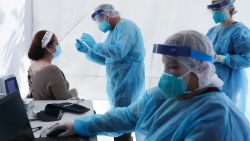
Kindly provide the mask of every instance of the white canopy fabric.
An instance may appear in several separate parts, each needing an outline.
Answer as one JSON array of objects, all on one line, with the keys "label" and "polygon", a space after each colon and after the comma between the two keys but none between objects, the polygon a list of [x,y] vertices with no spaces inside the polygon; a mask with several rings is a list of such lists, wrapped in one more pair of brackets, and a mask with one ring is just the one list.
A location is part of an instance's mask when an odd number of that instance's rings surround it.
[{"label": "white canopy fabric", "polygon": [[53,31],[58,36],[59,40],[63,38],[64,39],[60,42],[63,50],[62,55],[58,58],[54,60],[54,63],[60,66],[69,80],[72,87],[76,87],[81,95],[86,98],[104,99],[106,95],[105,87],[106,83],[105,74],[105,67],[93,63],[87,60],[84,54],[78,52],[75,48],[75,39],[80,37],[83,32],[91,33],[97,42],[105,39],[106,35],[99,30],[97,24],[91,20],[91,14],[97,6],[103,3],[111,3],[120,13],[123,18],[127,18],[133,20],[140,28],[142,32],[147,53],[145,61],[147,75],[149,69],[152,46],[155,43],[163,43],[168,36],[180,30],[190,29],[194,29],[205,33],[213,24],[209,11],[206,9],[207,3],[196,0],[183,1],[179,0],[160,0],[156,1],[144,0],[139,0],[135,1],[133,0],[119,1],[115,0],[111,1],[104,1],[64,0],[63,3],[59,0],[44,0],[42,1],[33,1],[33,33],[43,29],[47,29]]},{"label": "white canopy fabric", "polygon": [[[111,3],[120,13],[122,17],[133,20],[140,28],[144,37],[145,47],[147,52],[145,62],[147,75],[149,69],[152,46],[155,43],[163,43],[166,38],[170,35],[181,30],[192,29],[205,33],[214,25],[210,12],[206,8],[209,3],[210,5],[210,0],[201,1],[199,0],[158,0],[154,1],[148,0],[128,0],[124,1],[118,0],[101,1],[85,0],[64,0],[63,2],[60,0],[38,0],[33,2],[33,33],[43,29],[48,29],[55,33],[61,41],[62,51],[62,55],[58,58],[54,60],[54,63],[61,67],[69,81],[72,87],[76,87],[81,95],[86,98],[104,99],[106,95],[105,90],[106,81],[105,76],[105,67],[95,64],[86,59],[85,55],[77,51],[74,46],[76,38],[80,38],[81,34],[84,32],[90,33],[95,38],[97,42],[105,40],[106,35],[99,30],[97,24],[91,20],[91,14],[98,5],[105,3]],[[241,18],[238,16],[247,14],[239,8],[239,13],[236,14],[236,18]],[[249,19],[243,17],[243,19],[239,21],[249,22],[246,24],[250,25]],[[244,4],[244,1],[236,1],[236,7],[241,4]]]},{"label": "white canopy fabric", "polygon": [[16,75],[18,82],[20,90],[23,96],[28,93],[27,72],[30,62],[27,56],[27,54],[32,36],[32,5],[31,0],[1,0],[0,3],[0,76],[10,74]]}]

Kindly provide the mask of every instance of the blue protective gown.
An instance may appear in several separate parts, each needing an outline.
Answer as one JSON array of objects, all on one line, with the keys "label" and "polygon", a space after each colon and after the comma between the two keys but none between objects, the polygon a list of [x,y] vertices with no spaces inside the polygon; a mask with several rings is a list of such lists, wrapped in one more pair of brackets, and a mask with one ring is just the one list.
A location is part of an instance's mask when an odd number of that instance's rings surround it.
[{"label": "blue protective gown", "polygon": [[110,104],[111,102],[111,107],[120,107],[127,106],[137,99],[140,95],[144,93],[145,74],[144,69],[144,62],[145,52],[144,45],[141,33],[138,27],[131,21],[125,19],[121,19],[117,24],[114,29],[111,30],[105,42],[96,44],[94,47],[93,51],[88,51],[87,54],[88,59],[99,64],[106,65],[107,85],[107,91]]},{"label": "blue protective gown", "polygon": [[117,136],[123,133],[135,131],[136,140],[141,141],[216,141],[250,141],[250,126],[248,121],[245,117],[239,110],[223,92],[210,92],[199,95],[186,100],[179,100],[175,97],[166,99],[158,88],[154,88],[150,93],[146,93],[143,98],[134,103],[128,107],[116,108],[110,110],[102,115],[94,115],[87,117],[76,118],[74,121],[74,129],[77,134],[84,136],[102,135]]},{"label": "blue protective gown", "polygon": [[247,81],[247,77],[246,73],[244,69],[250,66],[250,31],[247,27],[240,23],[236,22],[234,24],[227,26],[222,26],[218,25],[210,29],[207,34],[208,38],[212,41],[214,48],[215,52],[220,55],[225,55],[226,57],[224,61],[220,63],[216,62],[215,64],[217,76],[224,81],[223,90],[230,99],[244,112],[245,110],[246,100],[248,91],[247,90],[248,85]]}]

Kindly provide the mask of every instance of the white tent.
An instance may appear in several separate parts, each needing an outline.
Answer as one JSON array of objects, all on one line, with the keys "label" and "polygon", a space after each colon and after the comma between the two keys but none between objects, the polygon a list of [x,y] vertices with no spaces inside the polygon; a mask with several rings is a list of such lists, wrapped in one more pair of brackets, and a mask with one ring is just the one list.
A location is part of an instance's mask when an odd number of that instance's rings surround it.
[{"label": "white tent", "polygon": [[[205,34],[209,28],[214,25],[211,15],[206,7],[210,2],[210,0],[133,0],[56,0],[0,0],[0,75],[9,74],[15,74],[17,77],[22,96],[24,97],[28,92],[27,71],[30,64],[27,54],[32,37],[38,30],[46,29],[52,31],[58,36],[63,51],[60,57],[54,60],[54,63],[62,69],[70,83],[71,87],[75,87],[79,92],[81,98],[96,100],[107,100],[105,88],[106,84],[105,73],[105,68],[88,61],[82,53],[77,52],[74,45],[75,39],[80,37],[83,32],[87,32],[93,35],[97,42],[105,39],[105,34],[98,30],[96,23],[91,20],[90,16],[94,8],[103,3],[111,3],[120,12],[122,17],[133,20],[140,28],[142,32],[147,53],[145,61],[146,69],[146,75],[148,75],[152,46],[155,43],[163,43],[168,36],[180,30],[193,29],[201,32]],[[250,28],[249,8],[250,0],[242,0],[236,1],[236,5],[238,12],[235,16],[236,20],[241,21]]]}]

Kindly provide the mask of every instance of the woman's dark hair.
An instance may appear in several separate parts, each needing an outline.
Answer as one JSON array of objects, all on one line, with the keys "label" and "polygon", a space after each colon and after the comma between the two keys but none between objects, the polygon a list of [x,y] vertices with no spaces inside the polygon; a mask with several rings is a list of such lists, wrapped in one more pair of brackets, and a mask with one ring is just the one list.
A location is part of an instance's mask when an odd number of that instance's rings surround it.
[{"label": "woman's dark hair", "polygon": [[[35,35],[32,42],[28,53],[28,57],[32,60],[38,60],[44,57],[44,56],[47,52],[48,51],[44,48],[42,48],[42,44],[41,41],[43,37],[47,31],[45,30],[40,30],[42,31],[38,31]],[[53,46],[53,42],[54,42],[56,38],[55,34],[54,33],[50,41],[47,45],[48,46]]]}]

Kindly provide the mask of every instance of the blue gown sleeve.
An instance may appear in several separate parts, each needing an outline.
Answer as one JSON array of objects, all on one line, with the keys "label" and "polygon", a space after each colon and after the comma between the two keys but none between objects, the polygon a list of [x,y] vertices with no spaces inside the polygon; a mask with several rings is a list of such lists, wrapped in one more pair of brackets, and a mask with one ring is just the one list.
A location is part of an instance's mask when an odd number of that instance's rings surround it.
[{"label": "blue gown sleeve", "polygon": [[214,27],[213,27],[211,28],[210,28],[206,34],[207,38],[209,36],[214,29]]},{"label": "blue gown sleeve", "polygon": [[123,23],[116,29],[114,29],[116,33],[112,33],[117,36],[114,41],[106,41],[103,43],[97,43],[94,47],[94,51],[95,53],[108,58],[115,60],[121,60],[125,57],[126,57],[129,52],[134,45],[135,44],[137,31],[135,26],[129,23]]},{"label": "blue gown sleeve", "polygon": [[109,136],[119,136],[125,133],[129,133],[133,131],[134,131],[141,112],[142,111],[144,98],[142,99],[137,101],[132,104],[128,107],[120,107],[114,108],[102,115],[94,115],[87,117],[76,118],[74,121],[74,131],[78,134],[82,136],[106,135]]},{"label": "blue gown sleeve", "polygon": [[228,116],[228,111],[226,111],[227,107],[222,104],[215,104],[217,103],[211,104],[211,102],[210,101],[210,105],[204,106],[195,110],[191,112],[195,113],[196,111],[196,114],[192,114],[195,116],[189,117],[184,121],[182,127],[183,125],[186,129],[184,133],[183,133],[185,137],[181,140],[188,141],[198,141],[196,140],[205,141],[212,141],[210,140],[217,141],[223,141],[222,136],[227,135],[226,129],[229,115]]},{"label": "blue gown sleeve", "polygon": [[233,42],[234,49],[235,53],[233,54],[226,54],[226,57],[222,63],[228,65],[230,68],[235,69],[245,68],[250,66],[250,30],[245,28],[241,28],[234,33],[232,38]]},{"label": "blue gown sleeve", "polygon": [[105,57],[99,55],[95,53],[89,49],[87,53],[86,54],[87,58],[93,62],[94,62],[98,64],[105,65]]},{"label": "blue gown sleeve", "polygon": [[246,140],[247,137],[249,141],[249,122],[245,119],[243,114],[239,112],[237,108],[231,103],[225,101],[224,103],[217,103],[220,101],[213,103],[213,105],[210,101],[208,104],[204,103],[205,105],[193,111],[191,111],[191,113],[195,113],[194,116],[189,117],[185,120],[181,126],[185,127],[184,133],[182,132],[178,133],[180,137],[183,135],[185,135],[184,139],[180,139],[180,140],[189,141],[225,141]]}]

